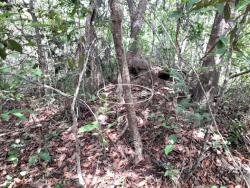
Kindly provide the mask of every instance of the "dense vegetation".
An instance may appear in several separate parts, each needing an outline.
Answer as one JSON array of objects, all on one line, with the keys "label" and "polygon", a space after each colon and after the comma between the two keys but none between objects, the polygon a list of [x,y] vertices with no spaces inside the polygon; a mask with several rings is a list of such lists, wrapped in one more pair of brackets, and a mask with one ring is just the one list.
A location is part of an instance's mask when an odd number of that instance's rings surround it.
[{"label": "dense vegetation", "polygon": [[250,4],[249,0],[168,0],[40,0],[5,0],[0,2],[0,161],[0,187],[163,187],[250,187],[250,45]]}]

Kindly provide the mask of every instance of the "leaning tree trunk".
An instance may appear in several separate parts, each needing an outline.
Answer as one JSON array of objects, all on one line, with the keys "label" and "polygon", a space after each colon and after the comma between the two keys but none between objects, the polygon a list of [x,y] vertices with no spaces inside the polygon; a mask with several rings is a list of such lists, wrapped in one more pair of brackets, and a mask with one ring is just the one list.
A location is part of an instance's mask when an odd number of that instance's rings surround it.
[{"label": "leaning tree trunk", "polygon": [[130,82],[130,78],[126,56],[123,44],[122,35],[122,22],[123,14],[122,9],[117,5],[121,3],[121,1],[117,0],[109,0],[109,5],[111,10],[112,30],[116,54],[119,65],[122,71],[122,78],[124,97],[126,108],[128,115],[128,123],[130,130],[132,134],[132,138],[134,142],[135,154],[135,163],[136,163],[140,162],[143,158],[142,151],[143,150],[141,138],[138,129],[137,124],[137,120],[134,106],[132,96]]},{"label": "leaning tree trunk", "polygon": [[195,101],[202,101],[207,95],[207,99],[212,99],[212,98],[218,91],[218,84],[220,73],[220,68],[216,66],[220,61],[220,57],[216,54],[214,50],[218,41],[219,41],[220,37],[224,36],[228,31],[228,26],[223,17],[224,16],[217,12],[215,16],[210,37],[207,45],[206,52],[206,53],[203,59],[202,66],[202,67],[207,68],[205,72],[200,74],[200,82],[198,82],[196,86],[192,89],[192,99]]}]

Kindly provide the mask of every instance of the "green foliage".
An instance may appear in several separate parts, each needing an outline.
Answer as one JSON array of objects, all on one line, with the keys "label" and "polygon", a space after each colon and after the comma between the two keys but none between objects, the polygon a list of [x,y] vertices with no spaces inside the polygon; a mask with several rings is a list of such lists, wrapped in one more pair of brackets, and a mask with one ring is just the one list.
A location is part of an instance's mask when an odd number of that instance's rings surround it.
[{"label": "green foliage", "polygon": [[164,114],[162,114],[150,113],[148,117],[149,120],[152,121],[165,121],[165,119]]},{"label": "green foliage", "polygon": [[7,48],[9,48],[11,50],[16,51],[22,53],[22,47],[19,43],[12,39],[9,39],[5,42],[7,42]]},{"label": "green foliage", "polygon": [[174,147],[174,145],[172,144],[165,146],[164,150],[164,154],[167,156],[173,151]]},{"label": "green foliage", "polygon": [[202,35],[205,29],[203,24],[198,22],[194,22],[191,26],[191,29],[189,33],[189,40],[194,41],[198,39],[200,40],[202,37]]},{"label": "green foliage", "polygon": [[33,166],[37,164],[40,160],[42,160],[46,162],[51,162],[52,159],[50,155],[48,150],[44,149],[38,149],[37,153],[30,156],[28,162],[29,165]]},{"label": "green foliage", "polygon": [[236,1],[236,9],[239,11],[241,11],[245,9],[249,4],[249,0],[238,0],[240,1]]},{"label": "green foliage", "polygon": [[17,165],[19,161],[20,152],[24,145],[25,144],[22,144],[20,139],[16,139],[15,142],[10,145],[7,157],[7,161],[11,162],[15,165]]},{"label": "green foliage", "polygon": [[48,151],[43,149],[39,151],[41,152],[38,153],[38,155],[40,158],[41,159],[47,162],[50,162],[51,161],[51,157]]},{"label": "green foliage", "polygon": [[170,71],[170,76],[173,77],[176,82],[174,85],[173,89],[175,90],[175,93],[184,92],[186,96],[189,94],[189,90],[187,86],[184,78],[184,74],[180,71],[177,69],[175,69],[171,68]]},{"label": "green foliage", "polygon": [[8,154],[7,161],[9,161],[16,165],[17,165],[19,158],[19,151],[17,149],[13,149],[9,151]]},{"label": "green foliage", "polygon": [[16,117],[22,121],[26,121],[27,119],[27,117],[22,113],[33,113],[32,110],[28,109],[11,109],[13,110],[6,111],[2,113],[0,117],[1,117],[1,119],[5,121],[10,121],[8,120],[12,117],[10,116],[14,116]]},{"label": "green foliage", "polygon": [[194,4],[193,8],[191,9],[193,10],[197,10],[211,6],[215,6],[220,3],[222,3],[225,1],[223,0],[205,0],[207,1],[201,0],[203,1],[200,1]]},{"label": "green foliage", "polygon": [[227,140],[228,141],[232,144],[230,145],[236,145],[242,141],[243,139],[243,137],[247,131],[247,127],[241,122],[236,120],[234,121],[233,121],[229,128],[229,130],[230,132],[228,137]]},{"label": "green foliage", "polygon": [[13,180],[13,177],[9,175],[7,175],[6,178],[5,182],[1,185],[1,186],[5,188],[10,188],[8,187],[12,184]]},{"label": "green foliage", "polygon": [[59,183],[57,183],[54,188],[63,188],[63,185]]},{"label": "green foliage", "polygon": [[165,171],[164,176],[166,176],[172,180],[173,181],[177,183],[178,182],[176,182],[180,173],[180,170],[174,167],[172,164],[168,163],[165,165]]},{"label": "green foliage", "polygon": [[23,49],[21,44],[12,39],[1,40],[0,38],[0,56],[2,59],[6,59],[6,58],[8,54],[7,55],[7,50],[18,51],[16,52],[22,53]]},{"label": "green foliage", "polygon": [[79,133],[90,132],[94,130],[99,128],[99,123],[95,121],[96,122],[93,122],[84,126],[80,127],[79,129]]},{"label": "green foliage", "polygon": [[174,149],[175,145],[174,144],[176,143],[177,139],[176,135],[170,135],[168,138],[170,145],[169,143],[166,147],[165,145],[164,152],[164,153],[167,157],[171,152],[172,154],[172,152]]},{"label": "green foliage", "polygon": [[38,163],[39,159],[38,155],[34,154],[36,155],[32,155],[29,157],[28,164],[32,166],[32,165],[36,165]]},{"label": "green foliage", "polygon": [[41,69],[37,67],[36,69],[33,69],[32,74],[35,76],[40,77],[44,74],[43,73]]}]

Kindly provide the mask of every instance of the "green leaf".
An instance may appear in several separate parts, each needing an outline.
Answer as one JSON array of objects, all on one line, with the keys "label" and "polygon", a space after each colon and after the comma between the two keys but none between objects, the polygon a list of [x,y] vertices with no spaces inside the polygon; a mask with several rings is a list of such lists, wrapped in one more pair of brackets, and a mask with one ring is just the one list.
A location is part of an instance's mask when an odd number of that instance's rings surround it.
[{"label": "green leaf", "polygon": [[166,156],[170,154],[173,150],[174,149],[174,145],[173,144],[169,144],[171,145],[167,145],[164,149],[164,152]]},{"label": "green leaf", "polygon": [[218,186],[216,185],[212,185],[211,188],[218,188]]},{"label": "green leaf", "polygon": [[41,150],[39,153],[39,157],[43,160],[49,162],[51,161],[51,157],[48,151],[44,150]]},{"label": "green leaf", "polygon": [[50,25],[48,24],[36,22],[32,22],[31,25],[31,27],[50,27]]},{"label": "green leaf", "polygon": [[63,185],[61,184],[57,184],[56,183],[55,188],[63,188]]},{"label": "green leaf", "polygon": [[0,49],[4,49],[5,48],[4,44],[0,42]]},{"label": "green leaf", "polygon": [[2,2],[0,0],[0,6],[1,8],[6,6],[8,4],[4,2]]},{"label": "green leaf", "polygon": [[222,36],[222,38],[221,36],[219,40],[226,46],[228,43],[228,39],[224,36]]},{"label": "green leaf", "polygon": [[177,140],[177,136],[175,135],[170,135],[169,138],[168,138],[171,144],[175,144]]},{"label": "green leaf", "polygon": [[43,73],[41,69],[37,67],[37,68],[32,71],[32,74],[35,76],[40,77],[44,74]]},{"label": "green leaf", "polygon": [[6,13],[1,13],[0,16],[0,18],[7,18],[12,16],[13,15],[15,14],[10,12],[4,12]]},{"label": "green leaf", "polygon": [[33,155],[31,156],[30,156],[28,161],[29,165],[35,165],[38,161],[39,157],[38,159],[38,155]]},{"label": "green leaf", "polygon": [[15,155],[12,155],[8,156],[7,161],[12,161],[13,162],[18,161],[18,156],[14,154]]},{"label": "green leaf", "polygon": [[13,112],[12,114],[20,119],[24,121],[28,119],[20,112]]},{"label": "green leaf", "polygon": [[194,4],[198,2],[198,0],[189,0],[187,4],[187,8],[188,10],[193,7]]},{"label": "green leaf", "polygon": [[237,4],[236,10],[240,11],[244,9],[246,7],[247,7],[250,2],[248,1],[250,0],[240,0]]},{"label": "green leaf", "polygon": [[13,179],[13,177],[9,175],[7,175],[6,178],[8,181],[12,181]]},{"label": "green leaf", "polygon": [[1,118],[5,121],[9,121],[10,118],[9,113],[3,113],[2,115],[1,113]]},{"label": "green leaf", "polygon": [[7,42],[7,47],[12,50],[22,53],[22,47],[19,43],[12,39],[8,39]]},{"label": "green leaf", "polygon": [[98,122],[94,122],[90,124],[88,124],[86,125],[81,127],[80,129],[79,127],[79,133],[85,132],[89,132],[95,129],[98,129],[99,127],[99,126]]},{"label": "green leaf", "polygon": [[219,13],[223,15],[224,9],[224,3],[218,3],[215,7]]},{"label": "green leaf", "polygon": [[224,7],[224,18],[226,22],[230,19],[231,13],[231,9],[229,3],[227,2]]},{"label": "green leaf", "polygon": [[4,66],[0,68],[0,72],[3,73],[9,73],[11,70],[12,69],[8,66]]},{"label": "green leaf", "polygon": [[4,49],[0,48],[0,57],[5,60],[7,56],[6,51],[6,50],[7,49],[3,48]]},{"label": "green leaf", "polygon": [[171,12],[170,12],[169,16],[170,18],[174,18],[178,19],[182,17],[182,12],[178,10],[176,10]]},{"label": "green leaf", "polygon": [[197,10],[211,6],[215,6],[220,3],[222,3],[225,1],[223,0],[205,0],[207,1],[202,0],[200,1],[193,6],[192,10]]}]

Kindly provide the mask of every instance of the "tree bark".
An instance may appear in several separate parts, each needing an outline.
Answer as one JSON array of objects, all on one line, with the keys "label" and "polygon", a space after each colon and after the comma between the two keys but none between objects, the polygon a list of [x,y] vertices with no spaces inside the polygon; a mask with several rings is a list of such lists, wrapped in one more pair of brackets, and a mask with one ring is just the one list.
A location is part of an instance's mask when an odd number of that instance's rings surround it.
[{"label": "tree bark", "polygon": [[220,68],[216,67],[216,66],[220,61],[221,58],[214,52],[214,49],[216,45],[220,38],[220,37],[225,36],[228,31],[228,26],[223,17],[224,16],[217,12],[215,16],[209,40],[207,45],[206,52],[206,53],[203,59],[202,66],[202,67],[207,68],[205,72],[200,74],[200,82],[198,82],[196,86],[192,89],[192,99],[195,101],[202,101],[207,95],[207,99],[212,99],[212,98],[218,91],[218,84],[220,73]]},{"label": "tree bark", "polygon": [[[90,1],[90,3],[89,7],[90,13],[86,18],[85,28],[85,32],[86,42],[88,47],[92,45],[93,42],[96,38],[96,32],[93,24],[96,19],[97,15],[98,8],[98,4],[97,0],[93,0],[95,1]],[[94,90],[95,91],[101,83],[101,77],[100,70],[101,68],[99,63],[98,65],[98,59],[97,54],[98,49],[93,44],[93,49],[90,56],[89,60],[90,70],[90,85],[93,91]]]},{"label": "tree bark", "polygon": [[[48,69],[47,71],[47,66],[45,61],[45,57],[42,45],[42,36],[41,36],[39,27],[35,27],[35,38],[37,45],[37,50],[38,60],[39,66],[43,72],[43,73],[47,73]],[[37,17],[34,12],[34,1],[32,0],[30,0],[29,5],[29,7],[28,11],[30,14],[32,18],[32,22],[34,23],[38,23],[38,21]]]},{"label": "tree bark", "polygon": [[115,47],[116,55],[119,65],[122,71],[122,79],[125,105],[128,115],[128,123],[132,136],[134,142],[135,154],[135,163],[136,163],[140,162],[143,158],[142,152],[143,148],[141,138],[138,129],[137,124],[137,120],[134,106],[132,96],[130,82],[130,78],[127,61],[122,38],[123,38],[122,31],[122,22],[123,14],[122,10],[119,6],[118,3],[120,3],[119,0],[109,0],[109,5],[111,10],[112,30],[114,43]]},{"label": "tree bark", "polygon": [[142,57],[140,50],[139,43],[139,34],[141,31],[142,26],[144,22],[143,20],[144,14],[145,14],[148,2],[147,0],[140,0],[137,6],[133,0],[127,0],[128,8],[129,6],[130,24],[130,36],[132,40],[132,42],[127,53],[127,57],[129,69],[132,70],[137,73],[141,70],[146,70],[150,67],[148,67],[146,59]]},{"label": "tree bark", "polygon": [[[35,27],[35,38],[37,46],[37,50],[38,64],[40,69],[42,70],[43,74],[47,74],[48,72],[48,68],[46,63],[45,56],[42,45],[42,37],[40,33],[40,29],[39,27]],[[34,12],[34,0],[30,0],[28,5],[23,1],[26,7],[28,7],[28,11],[30,14],[32,19],[32,23],[38,23],[38,19]],[[46,89],[44,88],[39,88],[39,92],[41,96],[45,95],[46,93]]]},{"label": "tree bark", "polygon": [[[179,38],[181,26],[182,18],[178,18],[177,20],[176,29],[175,43],[176,53],[176,58],[175,56],[177,66],[179,66],[181,68],[183,60],[182,61],[181,52],[181,47],[179,42]],[[176,3],[177,11],[182,12],[183,10],[183,5],[181,3],[177,2]]]}]

